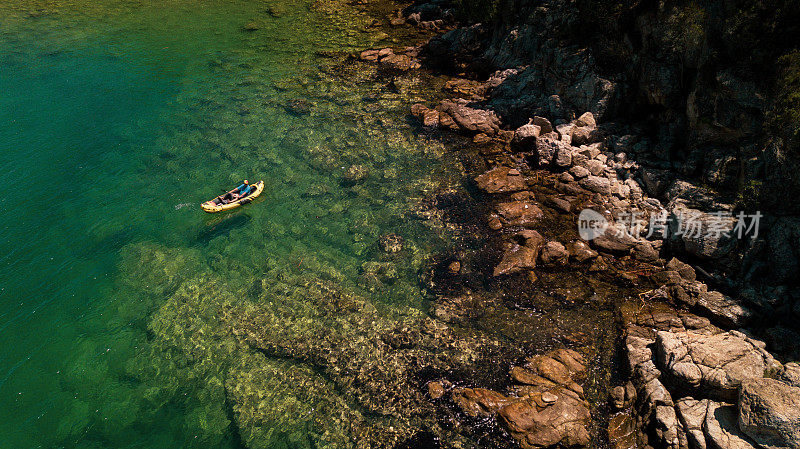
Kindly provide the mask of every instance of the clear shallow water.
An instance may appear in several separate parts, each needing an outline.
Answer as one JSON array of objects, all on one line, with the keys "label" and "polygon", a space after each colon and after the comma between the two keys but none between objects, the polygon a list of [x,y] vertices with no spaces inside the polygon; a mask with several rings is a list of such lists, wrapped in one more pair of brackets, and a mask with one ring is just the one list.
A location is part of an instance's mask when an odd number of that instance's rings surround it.
[{"label": "clear shallow water", "polygon": [[[231,295],[244,294],[265,272],[307,272],[357,290],[379,302],[413,304],[419,300],[414,268],[441,242],[418,221],[408,219],[415,201],[438,188],[457,183],[459,176],[442,157],[441,144],[415,137],[402,120],[410,98],[375,82],[368,68],[337,66],[336,59],[318,55],[318,50],[345,52],[371,45],[382,37],[362,30],[371,18],[343,14],[335,4],[275,3],[222,0],[197,2],[79,1],[61,2],[3,2],[0,11],[0,239],[0,447],[233,447],[238,441],[219,412],[219,398],[202,397],[208,390],[189,385],[167,385],[169,379],[145,373],[160,372],[160,361],[151,360],[152,317],[181,280],[198,279],[209,272],[226,281]],[[399,281],[384,284],[365,281],[364,264],[377,257],[377,236],[389,232],[403,234],[410,257],[400,266]],[[255,204],[224,216],[207,216],[197,204],[244,178],[265,180],[268,190]],[[342,177],[354,166],[368,175],[355,183],[342,183]],[[258,30],[242,30],[249,22]]]}]

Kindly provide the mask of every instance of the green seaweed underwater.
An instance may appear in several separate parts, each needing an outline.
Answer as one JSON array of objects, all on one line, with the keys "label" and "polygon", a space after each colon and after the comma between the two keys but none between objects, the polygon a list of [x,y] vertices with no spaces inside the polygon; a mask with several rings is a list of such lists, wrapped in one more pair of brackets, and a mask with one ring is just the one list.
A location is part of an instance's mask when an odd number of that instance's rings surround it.
[{"label": "green seaweed underwater", "polygon": [[[2,267],[0,279],[0,447],[336,447],[403,441],[421,427],[436,426],[429,407],[410,387],[414,366],[424,363],[445,371],[477,363],[499,347],[467,332],[458,335],[425,317],[417,273],[431,254],[448,245],[454,234],[428,206],[435,192],[461,190],[462,167],[437,139],[416,133],[405,119],[409,104],[437,93],[443,80],[411,74],[387,79],[377,68],[350,60],[349,54],[364,47],[393,44],[385,34],[369,26],[374,19],[360,8],[327,1],[304,2],[215,0],[155,2],[141,0],[67,1],[7,1],[0,5],[0,146],[3,155],[0,205],[9,212],[0,216]],[[267,189],[258,200],[229,214],[205,215],[198,204],[245,179],[266,181]],[[402,236],[401,251],[386,254],[379,242],[387,233]],[[27,206],[16,207],[22,194]]]}]

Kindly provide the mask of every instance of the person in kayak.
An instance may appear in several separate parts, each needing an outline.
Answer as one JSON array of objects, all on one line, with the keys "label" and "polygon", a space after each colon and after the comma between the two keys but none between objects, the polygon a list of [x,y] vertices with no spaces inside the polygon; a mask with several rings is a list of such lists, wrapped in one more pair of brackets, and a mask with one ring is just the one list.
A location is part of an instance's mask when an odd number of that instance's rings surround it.
[{"label": "person in kayak", "polygon": [[242,185],[238,186],[236,190],[237,190],[239,195],[238,197],[240,198],[245,196],[251,192],[252,190],[252,186],[250,186],[247,179],[245,179]]},{"label": "person in kayak", "polygon": [[248,180],[245,179],[242,185],[238,186],[237,188],[230,192],[229,192],[222,197],[222,203],[227,204],[245,196],[252,191],[252,186],[250,186]]}]

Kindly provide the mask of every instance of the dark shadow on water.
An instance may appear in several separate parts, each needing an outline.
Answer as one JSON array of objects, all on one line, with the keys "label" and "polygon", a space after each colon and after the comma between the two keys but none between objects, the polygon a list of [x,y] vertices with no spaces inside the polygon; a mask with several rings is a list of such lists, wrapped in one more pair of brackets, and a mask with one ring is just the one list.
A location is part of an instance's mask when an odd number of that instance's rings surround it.
[{"label": "dark shadow on water", "polygon": [[221,236],[227,236],[233,231],[243,227],[252,220],[251,216],[245,213],[232,214],[223,212],[222,215],[212,217],[206,220],[204,229],[199,232],[192,243],[192,246],[202,246],[206,245],[212,240]]},{"label": "dark shadow on water", "polygon": [[426,432],[420,432],[409,439],[395,446],[395,449],[439,449],[442,447],[438,439],[433,434]]}]

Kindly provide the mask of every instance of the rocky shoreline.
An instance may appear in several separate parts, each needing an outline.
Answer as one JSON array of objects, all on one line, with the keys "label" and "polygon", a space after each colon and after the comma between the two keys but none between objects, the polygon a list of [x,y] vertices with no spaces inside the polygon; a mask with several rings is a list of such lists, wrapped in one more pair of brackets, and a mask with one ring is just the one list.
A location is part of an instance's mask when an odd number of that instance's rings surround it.
[{"label": "rocky shoreline", "polygon": [[[473,149],[467,151],[477,196],[488,205],[481,219],[494,255],[477,262],[469,256],[442,261],[427,279],[435,298],[430,313],[438,319],[456,324],[478,319],[484,314],[488,301],[479,297],[510,282],[522,297],[551,269],[583,271],[606,277],[637,292],[638,300],[621,301],[616,307],[623,357],[618,386],[608,385],[608,408],[591,407],[578,384],[587,367],[582,355],[567,348],[536,355],[511,368],[502,392],[476,385],[454,387],[445,379],[428,383],[429,397],[455,405],[465,416],[489,418],[522,447],[600,447],[749,448],[798,447],[800,443],[800,368],[798,364],[797,331],[790,318],[800,316],[800,303],[792,280],[796,273],[796,218],[769,215],[763,220],[762,238],[733,238],[744,224],[734,218],[740,207],[716,189],[690,181],[677,165],[657,160],[660,142],[614,116],[615,83],[601,77],[590,52],[540,36],[554,25],[546,23],[546,14],[563,14],[560,1],[529,14],[531,22],[512,30],[474,25],[456,28],[456,9],[447,1],[417,2],[391,18],[391,25],[450,30],[418,47],[367,49],[357,58],[396,71],[427,69],[457,73],[443,87],[452,96],[435,104],[415,103],[409,110],[423,128],[454,132],[472,139]],[[491,265],[482,271],[489,287],[481,293],[459,287],[436,288],[466,266]],[[586,239],[577,233],[578,213],[589,208],[608,223],[599,235]],[[527,61],[517,51],[535,46],[546,62]],[[706,178],[724,178],[724,165]],[[697,232],[684,229],[688,216]],[[768,273],[769,284],[752,273]],[[605,431],[592,430],[599,422],[606,426]]]}]

